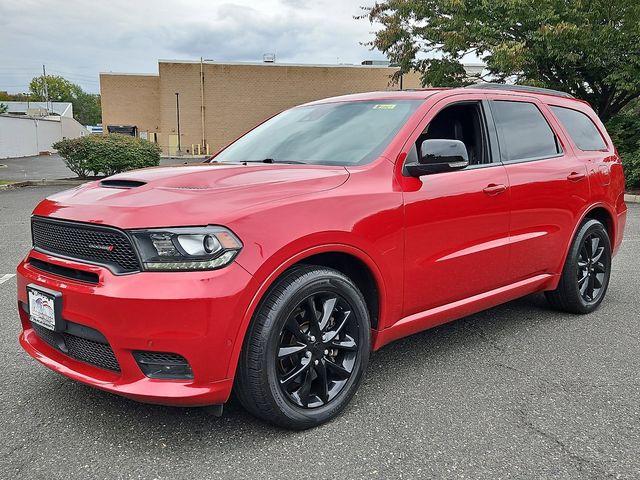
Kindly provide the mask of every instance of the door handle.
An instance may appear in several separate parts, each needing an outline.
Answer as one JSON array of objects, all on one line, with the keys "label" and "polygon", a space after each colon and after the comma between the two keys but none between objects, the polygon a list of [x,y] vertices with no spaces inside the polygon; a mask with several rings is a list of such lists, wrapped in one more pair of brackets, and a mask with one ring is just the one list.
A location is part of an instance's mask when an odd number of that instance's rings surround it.
[{"label": "door handle", "polygon": [[567,180],[575,182],[583,180],[586,176],[587,175],[583,173],[573,172],[567,176]]},{"label": "door handle", "polygon": [[490,196],[494,196],[502,193],[506,191],[507,189],[506,185],[502,184],[491,184],[486,187],[483,190],[484,193]]}]

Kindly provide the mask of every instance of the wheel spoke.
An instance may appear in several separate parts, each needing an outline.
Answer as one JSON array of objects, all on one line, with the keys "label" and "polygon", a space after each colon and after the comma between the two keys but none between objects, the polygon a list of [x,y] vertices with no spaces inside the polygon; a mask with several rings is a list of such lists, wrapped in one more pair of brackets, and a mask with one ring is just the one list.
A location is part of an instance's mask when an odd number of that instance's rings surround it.
[{"label": "wheel spoke", "polygon": [[330,370],[338,379],[343,380],[348,379],[351,374],[351,372],[331,361],[332,360],[325,359],[325,363],[327,370]]},{"label": "wheel spoke", "polygon": [[589,273],[587,272],[585,272],[583,277],[579,278],[578,281],[578,286],[580,286],[581,287],[584,282],[589,278]]},{"label": "wheel spoke", "polygon": [[586,244],[583,244],[580,251],[579,257],[582,261],[587,262],[590,256],[587,248]]},{"label": "wheel spoke", "polygon": [[334,340],[330,343],[330,347],[333,348],[350,351],[357,351],[357,345],[353,338],[346,335],[343,339],[339,340]]},{"label": "wheel spoke", "polygon": [[309,395],[311,387],[312,382],[312,378],[311,369],[307,369],[305,375],[302,385],[297,391],[293,392],[294,397],[296,397],[299,402],[302,406],[307,407],[309,402]]},{"label": "wheel spoke", "polygon": [[336,306],[337,298],[333,297],[326,300],[323,304],[323,310],[322,317],[319,324],[319,330],[324,331],[329,322],[334,311]]},{"label": "wheel spoke", "polygon": [[296,345],[282,347],[279,349],[278,356],[280,358],[286,357],[294,354],[306,349],[308,345],[299,343]]},{"label": "wheel spoke", "polygon": [[299,323],[296,320],[294,316],[290,316],[290,317],[285,325],[286,330],[293,334],[298,341],[303,343],[307,341],[306,335],[301,331]]},{"label": "wheel spoke", "polygon": [[314,336],[318,338],[321,336],[321,332],[318,321],[318,312],[315,305],[315,300],[313,296],[309,296],[305,302],[306,312],[309,316],[309,327],[310,331]]},{"label": "wheel spoke", "polygon": [[594,271],[598,273],[605,273],[605,266],[603,262],[596,262],[598,263],[594,264]]},{"label": "wheel spoke", "polygon": [[327,332],[325,340],[326,343],[332,342],[335,338],[340,332],[346,323],[348,319],[352,312],[347,310],[341,313],[344,315],[344,316],[342,320],[334,330]]},{"label": "wheel spoke", "polygon": [[585,269],[587,267],[588,263],[586,260],[578,260],[578,265],[579,269]]},{"label": "wheel spoke", "polygon": [[593,259],[594,255],[595,256],[599,246],[600,242],[600,238],[596,235],[594,235],[591,239],[591,244],[590,242],[591,248],[591,258]]},{"label": "wheel spoke", "polygon": [[298,377],[309,368],[311,361],[305,357],[304,357],[301,362],[299,366],[298,366],[290,373],[280,380],[281,385],[286,386]]},{"label": "wheel spoke", "polygon": [[[588,286],[588,281],[583,281],[582,286],[580,286],[579,291],[580,289],[580,293],[583,297],[583,298],[585,297]],[[589,276],[588,273],[585,278],[585,280],[588,280]]]},{"label": "wheel spoke", "polygon": [[599,290],[602,288],[604,279],[604,273],[593,274],[594,280],[594,285],[595,289]]},{"label": "wheel spoke", "polygon": [[587,291],[586,293],[589,301],[592,301],[594,297],[594,282],[593,275],[589,275],[587,283]]},{"label": "wheel spoke", "polygon": [[594,263],[599,262],[604,252],[604,247],[601,247],[597,249],[592,259],[593,264]]},{"label": "wheel spoke", "polygon": [[318,377],[318,395],[324,404],[329,401],[329,388],[326,368],[325,363],[326,360],[322,359],[318,364],[314,366],[314,368]]}]

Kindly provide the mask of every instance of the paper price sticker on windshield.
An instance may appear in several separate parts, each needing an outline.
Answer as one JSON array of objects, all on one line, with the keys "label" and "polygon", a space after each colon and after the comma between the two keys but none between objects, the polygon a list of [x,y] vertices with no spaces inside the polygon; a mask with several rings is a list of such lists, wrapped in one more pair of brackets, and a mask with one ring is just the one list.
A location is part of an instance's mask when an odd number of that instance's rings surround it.
[{"label": "paper price sticker on windshield", "polygon": [[390,110],[395,109],[396,105],[397,104],[377,104],[373,106],[373,109],[384,110]]}]

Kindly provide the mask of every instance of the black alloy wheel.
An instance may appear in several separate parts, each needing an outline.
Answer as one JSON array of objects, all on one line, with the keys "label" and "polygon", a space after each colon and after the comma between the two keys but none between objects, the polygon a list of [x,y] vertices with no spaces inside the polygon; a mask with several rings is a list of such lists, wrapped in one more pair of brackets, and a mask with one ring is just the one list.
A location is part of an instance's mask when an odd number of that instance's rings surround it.
[{"label": "black alloy wheel", "polygon": [[579,227],[569,250],[560,279],[556,290],[544,292],[548,301],[554,308],[572,313],[586,314],[595,310],[605,297],[611,273],[612,252],[608,233],[605,227],[600,221],[593,219],[586,219]]},{"label": "black alloy wheel", "polygon": [[300,430],[319,425],[336,417],[354,396],[367,366],[370,350],[370,324],[368,308],[363,296],[352,280],[339,271],[323,266],[299,265],[284,273],[273,285],[265,295],[246,334],[234,385],[235,395],[249,412],[266,421],[285,428]]},{"label": "black alloy wheel", "polygon": [[353,314],[353,309],[345,297],[329,292],[321,292],[307,297],[292,311],[282,330],[277,355],[277,367],[280,386],[286,397],[295,404],[305,408],[316,408],[327,404],[342,390],[351,376],[358,352],[358,323]]},{"label": "black alloy wheel", "polygon": [[593,302],[600,296],[603,291],[604,282],[607,270],[603,256],[605,256],[605,246],[598,233],[594,232],[584,238],[577,262],[577,268],[578,288],[583,299],[587,302]]}]

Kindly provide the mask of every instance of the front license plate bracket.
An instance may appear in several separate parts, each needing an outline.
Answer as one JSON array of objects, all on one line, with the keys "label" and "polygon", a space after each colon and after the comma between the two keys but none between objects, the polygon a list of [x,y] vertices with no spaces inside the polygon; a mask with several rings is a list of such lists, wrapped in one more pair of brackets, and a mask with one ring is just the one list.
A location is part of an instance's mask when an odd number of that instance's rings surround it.
[{"label": "front license plate bracket", "polygon": [[62,293],[34,284],[29,284],[27,287],[27,304],[29,316],[31,322],[54,332],[60,332],[66,330],[66,323],[62,317]]}]

